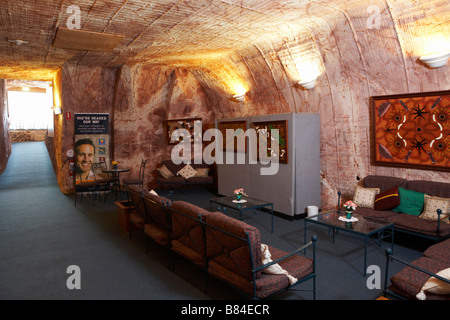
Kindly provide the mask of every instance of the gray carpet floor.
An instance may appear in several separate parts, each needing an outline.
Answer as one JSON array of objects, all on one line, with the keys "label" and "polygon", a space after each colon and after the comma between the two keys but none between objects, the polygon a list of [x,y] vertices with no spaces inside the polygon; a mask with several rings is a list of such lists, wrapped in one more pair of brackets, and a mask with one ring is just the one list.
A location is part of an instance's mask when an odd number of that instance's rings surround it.
[{"label": "gray carpet floor", "polygon": [[[74,207],[74,196],[61,194],[44,142],[13,143],[12,154],[7,167],[0,177],[0,299],[5,300],[81,300],[113,300],[117,299],[148,300],[240,300],[242,297],[218,281],[210,280],[207,295],[205,291],[205,280],[202,272],[188,262],[179,260],[173,272],[168,269],[168,255],[166,250],[151,242],[147,253],[145,236],[135,231],[131,239],[119,226],[114,195],[109,195],[105,202],[93,201],[89,195]],[[383,241],[381,246],[373,245],[368,248],[368,265],[378,266],[381,271],[381,289],[369,289],[367,283],[371,274],[363,277],[363,239],[348,233],[339,233],[334,244],[326,228],[319,226],[308,227],[308,239],[313,233],[318,236],[316,257],[317,261],[317,300],[374,300],[381,296],[384,279],[385,260],[384,249],[390,244]],[[270,233],[270,215],[265,213],[249,214],[244,215],[244,221],[261,229],[262,242],[290,252],[304,244],[304,221],[274,217],[274,233]],[[406,262],[416,259],[429,244],[424,241],[396,235],[395,254]],[[216,195],[205,189],[173,190],[173,200],[185,200],[209,209],[209,199]],[[70,265],[79,266],[81,273],[81,289],[68,289],[66,281],[72,275],[66,272]],[[309,300],[313,296],[307,291],[288,291],[273,297],[278,300]],[[312,286],[308,282],[298,289],[310,290]],[[400,270],[401,266],[392,266],[392,274]],[[169,190],[156,190],[162,195]]]}]

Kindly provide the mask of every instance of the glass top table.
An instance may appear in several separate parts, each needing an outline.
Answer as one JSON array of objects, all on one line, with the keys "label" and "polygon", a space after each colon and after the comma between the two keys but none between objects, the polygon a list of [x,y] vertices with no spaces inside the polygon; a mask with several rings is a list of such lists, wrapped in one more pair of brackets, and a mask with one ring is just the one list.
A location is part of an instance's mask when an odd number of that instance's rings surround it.
[{"label": "glass top table", "polygon": [[[353,214],[353,217],[358,220],[353,222],[339,220],[346,217],[345,211],[333,210],[327,212],[321,213],[304,219],[305,227],[304,241],[306,244],[307,234],[307,224],[317,224],[326,226],[332,230],[333,236],[333,243],[334,245],[336,233],[340,230],[360,235],[364,237],[364,276],[366,275],[367,257],[367,246],[374,243],[378,243],[381,244],[381,240],[388,237],[391,237],[391,250],[393,250],[394,238],[394,223],[367,218],[357,214]],[[372,239],[374,235],[376,238]]]},{"label": "glass top table", "polygon": [[227,197],[219,197],[210,199],[210,208],[214,203],[218,207],[219,211],[225,213],[227,208],[234,209],[232,210],[238,211],[239,215],[239,220],[243,221],[242,220],[242,214],[244,211],[261,209],[262,208],[267,208],[271,213],[271,231],[273,234],[273,203],[245,196],[241,197],[241,201],[237,201],[235,196],[229,196]]}]

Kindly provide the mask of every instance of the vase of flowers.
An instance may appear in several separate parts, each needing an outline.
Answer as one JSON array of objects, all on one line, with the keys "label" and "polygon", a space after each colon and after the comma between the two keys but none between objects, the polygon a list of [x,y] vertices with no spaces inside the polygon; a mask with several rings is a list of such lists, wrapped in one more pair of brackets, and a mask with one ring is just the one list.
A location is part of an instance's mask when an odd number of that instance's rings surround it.
[{"label": "vase of flowers", "polygon": [[244,193],[244,189],[243,188],[239,188],[234,190],[234,195],[235,193],[236,198],[238,201],[241,200],[242,196],[247,194]]},{"label": "vase of flowers", "polygon": [[119,162],[120,161],[112,161],[112,165],[114,170],[117,170]]},{"label": "vase of flowers", "polygon": [[353,211],[355,210],[357,206],[353,201],[349,200],[343,205],[346,213],[346,217],[347,219],[351,219]]}]

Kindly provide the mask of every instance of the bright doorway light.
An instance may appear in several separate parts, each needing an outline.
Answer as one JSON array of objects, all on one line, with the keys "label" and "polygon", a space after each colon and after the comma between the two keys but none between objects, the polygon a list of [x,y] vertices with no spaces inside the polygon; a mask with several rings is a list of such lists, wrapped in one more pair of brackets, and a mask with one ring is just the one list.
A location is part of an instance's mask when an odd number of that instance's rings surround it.
[{"label": "bright doorway light", "polygon": [[31,129],[48,129],[53,130],[53,112],[52,108],[53,104],[53,91],[50,83],[45,82],[44,84],[35,89],[31,86],[28,91],[23,91],[23,89],[8,88],[8,99],[10,123],[10,130]]}]

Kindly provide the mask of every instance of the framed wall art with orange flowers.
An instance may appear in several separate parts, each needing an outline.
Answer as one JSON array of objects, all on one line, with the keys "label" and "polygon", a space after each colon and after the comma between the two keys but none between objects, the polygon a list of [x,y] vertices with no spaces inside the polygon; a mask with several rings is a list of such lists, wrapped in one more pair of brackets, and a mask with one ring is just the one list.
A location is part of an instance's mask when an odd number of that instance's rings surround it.
[{"label": "framed wall art with orange flowers", "polygon": [[372,161],[375,165],[392,166],[431,170],[450,171],[450,91],[432,92],[383,96],[374,96],[370,98],[372,125]]}]

